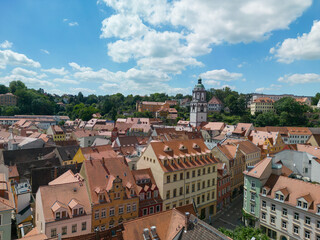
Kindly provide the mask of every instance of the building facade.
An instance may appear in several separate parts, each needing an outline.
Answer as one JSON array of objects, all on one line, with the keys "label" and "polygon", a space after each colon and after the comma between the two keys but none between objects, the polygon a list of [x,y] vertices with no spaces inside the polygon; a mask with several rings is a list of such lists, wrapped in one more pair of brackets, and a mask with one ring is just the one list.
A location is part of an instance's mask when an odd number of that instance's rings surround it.
[{"label": "building facade", "polygon": [[167,210],[193,202],[196,205],[201,217],[207,219],[216,213],[217,160],[213,156],[202,139],[181,140],[175,140],[164,142],[151,142],[141,156],[137,164],[138,169],[150,168],[152,172],[161,196],[163,200],[163,208]]},{"label": "building facade", "polygon": [[217,211],[221,210],[230,203],[231,197],[231,180],[230,175],[228,171],[227,167],[225,163],[218,163],[217,183]]},{"label": "building facade", "polygon": [[206,91],[203,84],[202,85],[202,80],[203,79],[199,78],[198,83],[194,88],[193,90],[192,99],[190,106],[190,124],[195,127],[199,126],[202,122],[207,122],[207,106],[206,95]]},{"label": "building facade", "polygon": [[11,93],[7,93],[5,94],[0,94],[0,106],[16,106],[17,104],[17,99],[19,98]]},{"label": "building facade", "polygon": [[274,100],[271,99],[266,97],[262,97],[257,99],[256,99],[252,102],[250,106],[251,114],[251,115],[255,115],[257,113],[273,112],[274,110]]}]

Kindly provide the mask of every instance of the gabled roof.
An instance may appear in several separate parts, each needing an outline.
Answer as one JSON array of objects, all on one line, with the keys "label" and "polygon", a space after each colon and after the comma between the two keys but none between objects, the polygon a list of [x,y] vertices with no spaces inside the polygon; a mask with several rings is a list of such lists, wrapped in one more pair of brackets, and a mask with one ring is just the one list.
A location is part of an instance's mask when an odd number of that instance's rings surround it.
[{"label": "gabled roof", "polygon": [[209,104],[217,104],[222,105],[222,102],[216,97],[214,95],[208,103]]},{"label": "gabled roof", "polygon": [[59,154],[63,162],[64,161],[68,161],[72,160],[75,155],[80,147],[78,146],[60,146],[58,147],[57,148],[58,154]]},{"label": "gabled roof", "polygon": [[275,199],[275,192],[282,189],[286,188],[290,196],[286,198],[284,202],[292,206],[297,206],[297,200],[303,198],[309,203],[309,207],[308,211],[315,213],[317,212],[317,205],[320,204],[320,185],[307,182],[283,176],[279,176],[271,174],[265,185],[270,187],[271,189],[267,197]]},{"label": "gabled roof", "polygon": [[55,185],[69,183],[73,183],[83,181],[82,177],[78,174],[74,174],[71,170],[69,170],[67,171],[52,181],[47,184],[50,185]]},{"label": "gabled roof", "polygon": [[81,151],[84,156],[87,160],[94,159],[100,159],[105,158],[116,157],[118,156],[116,152],[112,149],[111,145],[101,145],[103,146],[98,146],[81,148]]},{"label": "gabled roof", "polygon": [[274,100],[271,99],[267,97],[261,97],[259,98],[254,100],[255,103],[274,103]]},{"label": "gabled roof", "polygon": [[225,128],[225,123],[223,122],[210,122],[206,124],[203,128],[204,129],[214,131],[212,130],[221,131]]},{"label": "gabled roof", "polygon": [[78,203],[82,205],[86,214],[91,214],[91,206],[87,190],[85,184],[81,182],[71,183],[46,186],[40,186],[38,191],[40,191],[42,203],[42,209],[44,214],[44,218],[46,222],[54,221],[55,217],[52,208],[56,209],[56,210],[60,207],[67,209],[69,217],[72,217],[72,213],[68,205],[72,199],[75,199]]},{"label": "gabled roof", "polygon": [[253,170],[252,168],[249,172],[248,170],[244,171],[244,175],[245,175],[256,178],[260,178],[266,169],[269,167],[271,168],[272,160],[272,158],[271,157],[267,157],[259,162],[255,165],[254,164]]},{"label": "gabled roof", "polygon": [[[130,169],[126,161],[123,157],[115,157],[113,158],[107,158],[103,160],[88,160],[84,161],[83,166],[85,169],[86,174],[88,183],[88,189],[90,196],[91,194],[91,199],[93,203],[98,203],[99,201],[97,193],[94,191],[98,188],[103,189],[108,192],[111,188],[114,180],[118,177],[122,180],[123,187],[126,187],[129,182],[133,187],[136,191],[136,187],[134,179]],[[130,194],[131,193],[127,192],[127,197],[131,198]]]}]

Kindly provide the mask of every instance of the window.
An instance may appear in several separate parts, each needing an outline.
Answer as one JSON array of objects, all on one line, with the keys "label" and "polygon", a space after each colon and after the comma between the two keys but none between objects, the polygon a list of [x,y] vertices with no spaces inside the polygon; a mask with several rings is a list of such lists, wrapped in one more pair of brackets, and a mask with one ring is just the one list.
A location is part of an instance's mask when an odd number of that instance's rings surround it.
[{"label": "window", "polygon": [[251,181],[251,188],[254,189],[255,189],[256,185],[254,181]]},{"label": "window", "polygon": [[180,180],[183,180],[183,173],[180,173]]},{"label": "window", "polygon": [[173,180],[174,182],[177,181],[177,174],[174,174],[173,176]]},{"label": "window", "polygon": [[207,187],[210,187],[210,180],[207,180]]},{"label": "window", "polygon": [[299,234],[299,227],[298,226],[294,226],[293,231],[295,234]]},{"label": "window", "polygon": [[158,190],[154,190],[154,198],[157,198],[158,196]]},{"label": "window", "polygon": [[200,202],[200,197],[198,195],[197,199],[197,203],[199,206]]},{"label": "window", "polygon": [[101,225],[100,230],[102,231],[106,230],[106,225]]},{"label": "window", "polygon": [[212,172],[215,172],[215,167],[213,166],[212,168]]},{"label": "window", "polygon": [[251,204],[251,208],[249,209],[251,209],[251,213],[253,213],[254,215],[255,211],[255,208],[253,204]]},{"label": "window", "polygon": [[271,209],[271,211],[275,211],[275,207],[276,208],[274,204],[272,204]]},{"label": "window", "polygon": [[303,208],[307,209],[308,208],[308,204],[304,202],[303,204]]},{"label": "window", "polygon": [[212,179],[212,186],[216,185],[215,184],[215,179]]},{"label": "window", "polygon": [[301,207],[302,206],[302,202],[300,201],[297,202],[298,207]]},{"label": "window", "polygon": [[168,175],[167,178],[167,183],[170,183],[170,175]]},{"label": "window", "polygon": [[72,233],[78,232],[77,231],[77,225],[75,224],[73,225],[72,226]]},{"label": "window", "polygon": [[130,213],[131,211],[131,205],[129,204],[127,204],[127,210],[126,208],[127,213]]},{"label": "window", "polygon": [[198,182],[197,185],[197,190],[200,190],[201,186],[200,182]]},{"label": "window", "polygon": [[320,221],[317,221],[317,227],[319,230],[320,226]]},{"label": "window", "polygon": [[154,207],[150,207],[149,210],[149,214],[153,214],[154,212]]},{"label": "window", "polygon": [[195,184],[192,184],[192,192],[195,192]]},{"label": "window", "polygon": [[317,235],[316,238],[316,240],[320,240],[320,235]]},{"label": "window", "polygon": [[173,192],[173,197],[176,197],[177,193],[177,189],[174,189]]},{"label": "window", "polygon": [[65,227],[62,227],[62,235],[66,235],[67,233],[67,226],[63,226]]},{"label": "window", "polygon": [[147,215],[148,213],[147,208],[144,208],[143,211],[143,216]]},{"label": "window", "polygon": [[112,208],[110,208],[109,214],[110,216],[114,216],[115,212],[115,210],[113,206]]},{"label": "window", "polygon": [[179,194],[182,195],[183,195],[183,187],[180,187]]},{"label": "window", "polygon": [[166,195],[166,199],[170,199],[170,190],[167,190]]},{"label": "window", "polygon": [[204,190],[205,186],[205,181],[203,181],[202,183],[202,187]]},{"label": "window", "polygon": [[287,228],[287,222],[286,221],[282,221],[282,228],[285,229]]},{"label": "window", "polygon": [[115,199],[119,199],[120,197],[120,193],[114,193],[114,197]]},{"label": "window", "polygon": [[60,212],[56,212],[56,219],[60,219]]},{"label": "window", "polygon": [[211,173],[211,168],[209,166],[207,171],[209,175],[210,171]]},{"label": "window", "polygon": [[157,205],[156,208],[156,212],[160,212],[160,205]]},{"label": "window", "polygon": [[51,237],[56,237],[57,236],[57,232],[56,228],[52,228],[54,229],[51,229]]},{"label": "window", "polygon": [[262,194],[265,195],[266,195],[267,192],[266,189],[263,189],[263,190]]},{"label": "window", "polygon": [[279,194],[277,192],[275,195],[276,200],[277,199],[279,199]]},{"label": "window", "polygon": [[145,196],[145,194],[144,193],[140,193],[140,200],[144,200]]},{"label": "window", "polygon": [[212,194],[212,198],[213,200],[215,196],[215,192],[213,190]]},{"label": "window", "polygon": [[253,193],[251,193],[251,201],[255,201],[255,194]]},{"label": "window", "polygon": [[187,185],[186,188],[186,194],[189,194],[189,185]]},{"label": "window", "polygon": [[285,208],[282,209],[282,214],[283,216],[287,216],[287,209]]},{"label": "window", "polygon": [[211,194],[207,193],[207,201],[211,200],[210,199],[210,195]]},{"label": "window", "polygon": [[305,224],[310,225],[310,217],[305,217]]},{"label": "window", "polygon": [[266,213],[264,212],[262,212],[261,217],[263,220],[266,220]]},{"label": "window", "polygon": [[119,206],[118,211],[119,214],[123,214],[124,208],[123,206]]},{"label": "window", "polygon": [[294,213],[294,218],[295,220],[299,220],[299,213]]},{"label": "window", "polygon": [[151,192],[149,192],[151,191],[147,192],[147,199],[151,199]]},{"label": "window", "polygon": [[282,195],[280,195],[280,201],[284,201],[284,196]]},{"label": "window", "polygon": [[186,172],[186,178],[189,179],[190,177],[190,172]]},{"label": "window", "polygon": [[95,219],[99,219],[99,210],[96,210],[95,213]]},{"label": "window", "polygon": [[275,217],[273,216],[270,217],[270,222],[271,224],[275,224]]},{"label": "window", "polygon": [[132,211],[135,212],[136,210],[136,203],[133,203],[132,206]]},{"label": "window", "polygon": [[206,171],[205,170],[207,169],[203,168],[203,173],[201,174],[205,175],[206,173],[205,174]]},{"label": "window", "polygon": [[102,209],[101,212],[101,218],[105,218],[106,216],[106,209]]},{"label": "window", "polygon": [[310,239],[310,232],[306,230],[305,231],[305,237],[306,239]]},{"label": "window", "polygon": [[195,175],[195,170],[193,170],[192,172],[192,176],[194,179]]},{"label": "window", "polygon": [[202,175],[201,174],[201,169],[198,169],[198,176]]},{"label": "window", "polygon": [[81,208],[83,207],[79,208],[79,215],[82,215],[83,213],[83,208]]},{"label": "window", "polygon": [[85,231],[86,229],[86,222],[82,222],[82,231]]},{"label": "window", "polygon": [[320,207],[318,205],[317,209],[317,213],[320,214]]}]

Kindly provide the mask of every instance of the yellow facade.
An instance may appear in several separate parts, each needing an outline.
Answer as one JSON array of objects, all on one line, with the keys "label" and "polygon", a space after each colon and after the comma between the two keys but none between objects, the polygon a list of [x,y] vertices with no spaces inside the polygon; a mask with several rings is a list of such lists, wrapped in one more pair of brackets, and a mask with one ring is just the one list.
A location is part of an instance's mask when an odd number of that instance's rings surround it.
[{"label": "yellow facade", "polygon": [[277,153],[281,151],[282,151],[285,146],[285,144],[282,139],[280,134],[277,134],[277,136],[275,140],[276,141],[272,143],[271,144],[270,139],[266,138],[264,145],[267,147],[263,149],[265,154],[272,154]]},{"label": "yellow facade", "polygon": [[[167,210],[194,202],[201,217],[207,220],[210,215],[212,216],[216,214],[216,203],[217,195],[216,197],[217,181],[217,163],[213,163],[205,165],[168,172],[164,171],[159,162],[151,146],[149,145],[137,163],[137,169],[150,168],[156,181],[159,192],[163,200],[163,210]],[[210,156],[210,152],[202,155],[205,156]]]},{"label": "yellow facade", "polygon": [[65,141],[66,140],[66,136],[63,132],[63,134],[54,134],[53,136],[53,140],[56,141]]},{"label": "yellow facade", "polygon": [[111,228],[116,226],[120,224],[125,220],[129,220],[138,217],[139,209],[139,201],[138,197],[130,198],[129,199],[125,197],[125,188],[122,187],[122,182],[118,182],[113,184],[113,188],[109,192],[108,194],[110,198],[110,202],[102,202],[98,204],[92,206],[92,233],[96,229],[102,230]]},{"label": "yellow facade", "polygon": [[74,156],[73,159],[68,161],[64,161],[63,165],[64,164],[65,165],[69,165],[79,163],[81,163],[86,160],[81,150],[81,149],[80,147]]},{"label": "yellow facade", "polygon": [[251,115],[255,115],[254,114],[259,112],[263,113],[271,111],[274,111],[274,106],[273,102],[253,102],[250,107],[251,111]]}]

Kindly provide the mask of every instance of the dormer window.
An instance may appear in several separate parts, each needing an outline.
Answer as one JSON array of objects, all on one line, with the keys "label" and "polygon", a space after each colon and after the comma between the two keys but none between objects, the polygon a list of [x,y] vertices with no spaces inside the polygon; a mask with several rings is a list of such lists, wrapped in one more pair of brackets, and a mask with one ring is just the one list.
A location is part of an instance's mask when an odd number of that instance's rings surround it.
[{"label": "dormer window", "polygon": [[284,201],[284,196],[282,195],[280,195],[280,201]]},{"label": "dormer window", "polygon": [[317,209],[317,214],[320,214],[320,206],[318,206]]},{"label": "dormer window", "polygon": [[120,197],[120,193],[114,193],[114,197],[115,199],[119,199]]},{"label": "dormer window", "polygon": [[300,201],[298,201],[297,204],[298,207],[302,207],[302,202]]},{"label": "dormer window", "polygon": [[279,200],[280,198],[279,199],[279,194],[277,194],[276,193],[275,198]]},{"label": "dormer window", "polygon": [[73,215],[76,216],[78,215],[78,209],[74,209],[73,211]]},{"label": "dormer window", "polygon": [[83,208],[81,208],[83,207],[79,208],[79,215],[82,215],[83,213]]},{"label": "dormer window", "polygon": [[134,189],[131,189],[130,192],[131,196],[134,196],[135,194],[135,193]]},{"label": "dormer window", "polygon": [[140,193],[140,200],[144,200],[145,198],[145,194],[144,193]]},{"label": "dormer window", "polygon": [[56,219],[60,219],[60,212],[56,212]]},{"label": "dormer window", "polygon": [[62,218],[66,218],[66,211],[62,211]]},{"label": "dormer window", "polygon": [[264,195],[268,194],[267,193],[266,189],[263,189],[262,194]]},{"label": "dormer window", "polygon": [[[154,190],[154,198],[157,198],[158,196],[158,190]],[[318,206],[318,212],[320,208]]]},{"label": "dormer window", "polygon": [[308,208],[308,204],[304,202],[303,204],[303,208],[306,209]]}]

